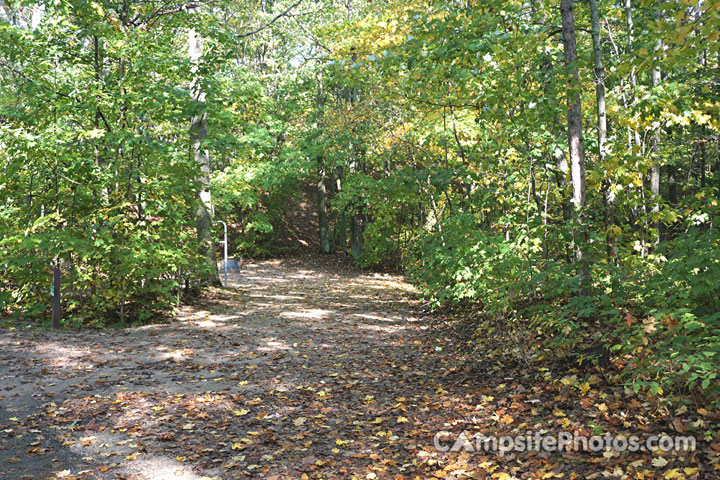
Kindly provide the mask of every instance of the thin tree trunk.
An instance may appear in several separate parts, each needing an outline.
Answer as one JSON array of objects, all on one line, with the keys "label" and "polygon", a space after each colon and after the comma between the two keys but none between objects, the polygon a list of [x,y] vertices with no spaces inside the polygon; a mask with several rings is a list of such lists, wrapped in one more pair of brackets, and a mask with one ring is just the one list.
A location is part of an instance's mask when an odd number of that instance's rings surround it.
[{"label": "thin tree trunk", "polygon": [[[651,168],[650,179],[651,200],[652,206],[651,210],[656,218],[654,225],[656,231],[655,240],[655,244],[659,244],[661,237],[661,223],[659,219],[660,203],[661,198],[660,194],[661,166],[659,160],[660,127],[659,123],[655,127],[652,141],[651,154],[654,158]],[[661,84],[661,72],[658,66],[652,70],[651,76],[653,89]],[[658,48],[661,53],[662,50],[662,41],[658,40]]]},{"label": "thin tree trunk", "polygon": [[[627,47],[626,54],[629,56],[633,55],[632,51],[634,43],[634,24],[632,14],[631,0],[625,0],[624,6],[627,30]],[[646,233],[647,227],[647,209],[645,199],[645,190],[643,186],[640,190],[640,196],[641,208],[643,213],[642,218],[644,225],[639,226],[641,249],[641,258],[647,257]],[[630,127],[628,127],[631,138],[629,142],[630,152],[633,155],[639,155],[644,153],[644,147],[643,140],[638,129]],[[631,89],[631,93],[629,105],[633,106],[637,104],[636,91],[637,81],[635,73],[635,67],[633,66],[629,75],[629,81]],[[640,173],[639,176],[644,183],[644,174]]]},{"label": "thin tree trunk", "polygon": [[[628,37],[627,54],[630,55],[634,44],[634,35],[633,37],[634,26],[632,12],[631,0],[625,0],[625,12]],[[635,69],[633,66],[630,75],[630,84],[632,91],[631,103],[633,106],[636,102],[635,95],[636,82]],[[639,149],[642,145],[642,139],[638,130],[634,128],[632,132],[634,138],[635,144]]]},{"label": "thin tree trunk", "polygon": [[[203,283],[221,286],[217,264],[216,254],[212,239],[212,215],[211,196],[209,188],[211,167],[209,152],[202,144],[207,135],[207,120],[205,111],[201,111],[192,116],[190,132],[191,154],[201,170],[198,179],[200,186],[196,215],[197,223],[197,235],[201,254],[204,260],[202,275]],[[199,110],[204,110],[205,94],[200,86],[199,65],[203,50],[202,39],[193,28],[188,32],[189,58],[192,65],[192,72],[194,76],[191,87],[192,101]]]},{"label": "thin tree trunk", "polygon": [[669,198],[670,205],[677,205],[678,199],[677,191],[676,174],[676,169],[674,165],[667,165],[668,182],[668,186],[669,190],[668,194]]},{"label": "thin tree trunk", "polygon": [[[598,157],[601,167],[607,171],[606,164],[606,151],[607,125],[606,102],[605,71],[603,60],[599,8],[598,10],[597,0],[589,0],[592,31],[595,82],[596,88],[597,128]],[[607,235],[607,250],[609,258],[612,262],[617,256],[616,240],[614,233],[613,207],[614,196],[610,190],[610,177],[607,173],[601,184],[604,203],[604,219]]]},{"label": "thin tree trunk", "polygon": [[577,62],[577,54],[574,9],[572,0],[561,0],[562,36],[564,51],[564,56],[569,78],[569,85],[567,96],[568,111],[567,115],[571,178],[572,186],[572,201],[574,209],[574,218],[575,260],[581,282],[585,281],[589,275],[586,260],[583,255],[583,248],[585,241],[583,220],[586,197],[584,162],[584,152],[582,130],[582,118],[580,98],[580,86]]}]

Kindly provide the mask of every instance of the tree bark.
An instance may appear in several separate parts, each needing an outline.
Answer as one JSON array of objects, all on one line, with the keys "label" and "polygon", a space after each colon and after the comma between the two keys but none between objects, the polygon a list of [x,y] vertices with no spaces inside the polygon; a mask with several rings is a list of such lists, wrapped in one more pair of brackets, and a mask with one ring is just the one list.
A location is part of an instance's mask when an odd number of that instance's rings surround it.
[{"label": "tree bark", "polygon": [[[605,69],[603,60],[600,18],[597,0],[589,0],[590,6],[591,28],[593,45],[594,71],[596,91],[598,159],[601,166],[607,173],[606,162],[607,117],[606,108]],[[613,261],[617,255],[616,241],[613,228],[614,223],[613,206],[615,197],[610,188],[610,175],[606,174],[601,184],[604,204],[604,219],[607,235],[607,251],[609,259]]]},{"label": "tree bark", "polygon": [[571,178],[573,192],[572,201],[577,214],[586,204],[586,196],[584,166],[584,152],[582,130],[582,118],[580,98],[580,84],[577,63],[577,52],[573,0],[561,0],[562,26],[562,33],[565,61],[569,76],[569,86],[567,94],[568,113],[567,115]]},{"label": "tree bark", "polygon": [[[625,0],[625,4],[624,7],[628,34],[627,41],[627,50],[628,56],[631,52],[634,44],[634,24],[632,14],[632,9],[631,0]],[[636,100],[635,96],[636,80],[635,69],[632,67],[629,80],[632,90],[631,105],[636,105]],[[643,142],[639,132],[637,129],[632,129],[632,134],[635,144],[639,149],[641,147]]]},{"label": "tree bark", "polygon": [[[212,213],[211,194],[209,189],[211,168],[209,151],[202,144],[207,135],[207,122],[206,113],[203,111],[192,116],[190,132],[191,154],[201,171],[197,180],[201,186],[198,195],[198,204],[196,212],[198,242],[204,264],[201,270],[201,279],[203,283],[219,286],[221,284],[217,264],[216,254],[212,238]],[[189,56],[194,77],[191,84],[192,102],[204,110],[205,94],[200,85],[199,64],[203,51],[202,38],[193,28],[188,32]]]},{"label": "tree bark", "polygon": [[605,146],[607,134],[606,99],[605,72],[603,60],[602,47],[598,5],[596,0],[589,0],[590,2],[592,33],[594,64],[594,68],[596,91],[597,120],[597,134],[599,159],[601,163],[604,163],[606,156]]},{"label": "tree bark", "polygon": [[[661,195],[660,194],[661,166],[658,158],[659,154],[660,132],[659,121],[655,128],[652,141],[651,156],[653,156],[653,162],[651,167],[650,180],[651,199],[652,205],[651,211],[657,216],[659,216]],[[658,66],[652,70],[651,76],[653,89],[661,84],[661,72]],[[655,244],[659,244],[661,237],[661,222],[657,218],[654,223],[656,231]],[[662,41],[658,40],[658,52],[662,52]]]},{"label": "tree bark", "polygon": [[574,9],[572,0],[561,0],[562,38],[564,50],[564,57],[568,75],[567,107],[568,138],[570,158],[570,166],[572,189],[572,201],[574,212],[574,219],[575,259],[582,284],[589,274],[586,262],[583,255],[584,234],[579,230],[583,230],[583,212],[586,202],[586,194],[584,160],[584,151],[582,131],[582,121],[579,74],[577,63],[577,54]]}]

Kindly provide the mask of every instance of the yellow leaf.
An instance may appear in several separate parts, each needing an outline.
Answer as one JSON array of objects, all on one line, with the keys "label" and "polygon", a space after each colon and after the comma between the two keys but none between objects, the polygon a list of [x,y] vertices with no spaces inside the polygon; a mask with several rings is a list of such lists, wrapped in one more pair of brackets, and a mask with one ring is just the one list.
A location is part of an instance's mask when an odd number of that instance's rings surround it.
[{"label": "yellow leaf", "polygon": [[591,388],[589,382],[584,382],[586,383],[579,384],[579,386],[578,387],[582,395],[586,395],[589,391]]},{"label": "yellow leaf", "polygon": [[242,449],[243,448],[243,444],[241,443],[233,443],[231,449],[234,450]]},{"label": "yellow leaf", "polygon": [[504,415],[500,420],[500,423],[505,424],[510,424],[514,422],[514,418],[512,416],[508,415]]},{"label": "yellow leaf", "polygon": [[243,416],[248,414],[250,410],[244,409],[241,410],[236,410],[232,413],[236,416]]},{"label": "yellow leaf", "polygon": [[678,469],[672,469],[665,472],[664,471],[663,477],[668,480],[675,479],[682,479],[686,478],[680,473]]},{"label": "yellow leaf", "polygon": [[397,423],[407,423],[408,421],[409,420],[405,417],[401,416],[397,418]]},{"label": "yellow leaf", "polygon": [[186,461],[187,460],[186,457],[181,456],[177,456],[176,459],[177,461],[182,462]]}]

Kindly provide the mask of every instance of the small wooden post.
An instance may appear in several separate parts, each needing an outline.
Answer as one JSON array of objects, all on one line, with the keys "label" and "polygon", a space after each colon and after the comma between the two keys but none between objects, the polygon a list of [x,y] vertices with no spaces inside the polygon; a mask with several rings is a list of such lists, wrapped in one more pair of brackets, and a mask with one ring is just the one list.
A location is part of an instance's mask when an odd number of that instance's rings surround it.
[{"label": "small wooden post", "polygon": [[61,311],[61,302],[60,304],[61,292],[60,290],[61,286],[61,272],[59,266],[53,266],[53,288],[52,311],[52,327],[56,329],[60,329]]}]

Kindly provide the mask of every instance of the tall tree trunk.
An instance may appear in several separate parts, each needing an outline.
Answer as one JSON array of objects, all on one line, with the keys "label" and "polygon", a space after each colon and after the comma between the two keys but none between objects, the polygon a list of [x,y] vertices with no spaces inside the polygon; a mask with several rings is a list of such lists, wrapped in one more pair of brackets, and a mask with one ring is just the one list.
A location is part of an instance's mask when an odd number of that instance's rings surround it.
[{"label": "tall tree trunk", "polygon": [[[565,223],[569,222],[572,218],[572,205],[569,197],[565,196],[568,184],[569,167],[566,154],[562,149],[557,148],[556,150],[550,153],[552,156],[556,167],[554,173],[557,184],[561,192],[562,198],[562,205],[563,219]],[[539,12],[539,19],[541,24],[546,24],[547,20],[544,4],[542,0],[534,0],[533,5],[535,12]],[[544,61],[544,67],[549,73],[553,67],[551,57],[547,56]],[[544,90],[545,95],[549,94],[550,83],[546,83]],[[560,123],[556,115],[553,120],[553,128]],[[573,256],[568,254],[569,259]]]},{"label": "tall tree trunk", "polygon": [[[596,88],[597,129],[598,159],[601,166],[606,172],[606,153],[607,125],[606,102],[605,72],[603,60],[600,18],[597,0],[589,0],[592,31],[595,82]],[[608,256],[611,261],[615,259],[617,255],[616,241],[614,232],[613,205],[615,198],[610,189],[610,175],[606,175],[601,184],[604,203],[604,219],[607,235],[607,248]]]},{"label": "tall tree trunk", "polygon": [[[660,202],[661,198],[660,193],[661,169],[659,158],[660,126],[658,121],[658,125],[654,126],[655,130],[653,135],[651,153],[650,153],[653,158],[653,162],[651,167],[650,180],[651,199],[652,205],[651,211],[658,217],[660,209]],[[651,76],[653,89],[657,87],[661,84],[661,72],[658,66],[652,70]],[[654,223],[656,231],[655,244],[659,244],[661,237],[661,222],[657,218]],[[662,53],[662,41],[658,40],[658,50]]]},{"label": "tall tree trunk", "polygon": [[196,113],[192,116],[190,132],[191,155],[199,166],[200,172],[198,179],[200,186],[196,215],[197,223],[197,235],[201,254],[204,260],[202,271],[202,280],[204,284],[221,285],[219,277],[215,248],[212,239],[212,215],[211,194],[209,189],[211,168],[209,152],[202,144],[207,135],[207,118],[204,110],[205,94],[200,85],[199,64],[203,50],[202,38],[194,29],[190,29],[188,33],[189,57],[192,67],[193,78],[191,88],[192,100],[196,108]]},{"label": "tall tree trunk", "polygon": [[[645,199],[645,190],[643,186],[640,191],[640,200],[643,220],[644,224],[639,228],[641,249],[641,254],[642,258],[647,257],[648,252],[646,240],[647,222],[647,207]],[[626,55],[633,55],[634,37],[634,24],[632,14],[631,0],[625,0],[624,5],[628,37],[627,38],[627,48]],[[631,141],[630,148],[632,154],[637,155],[644,154],[644,141],[638,129],[628,127],[631,131],[631,135],[634,139],[634,147]],[[636,92],[637,81],[635,73],[635,67],[632,67],[629,76],[631,91],[630,105],[634,106],[637,103]],[[644,181],[644,174],[640,173],[640,179]]]},{"label": "tall tree trunk", "polygon": [[586,260],[583,255],[583,250],[585,239],[583,220],[586,195],[584,160],[584,151],[582,131],[582,120],[579,76],[577,62],[577,54],[575,24],[573,0],[561,0],[562,38],[564,50],[564,56],[569,78],[569,86],[567,94],[568,111],[567,115],[571,178],[572,186],[572,201],[574,209],[574,221],[575,259],[580,279],[582,283],[588,278],[589,274]]},{"label": "tall tree trunk", "polygon": [[[634,44],[634,24],[632,14],[631,0],[625,0],[625,5],[624,5],[627,29],[628,33],[627,42],[627,54],[630,55]],[[636,81],[635,68],[633,65],[630,75],[630,85],[632,89],[632,95],[630,103],[635,106],[636,100],[635,95]],[[642,137],[637,129],[633,129],[632,133],[636,147],[640,148],[642,145]]]},{"label": "tall tree trunk", "polygon": [[330,253],[330,248],[328,224],[327,199],[326,178],[326,171],[325,160],[322,156],[317,159],[317,190],[318,212],[319,231],[320,249],[321,253],[326,254]]},{"label": "tall tree trunk", "polygon": [[[573,209],[570,198],[566,194],[568,184],[569,168],[566,153],[561,149],[558,148],[551,153],[556,168],[554,173],[558,187],[561,191],[563,219],[566,224],[573,219]],[[541,0],[534,0],[533,3],[536,12],[539,12],[539,19],[541,24],[547,24],[547,16],[545,12],[544,2]],[[544,61],[544,67],[549,73],[553,67],[551,57],[547,56]],[[550,83],[547,83],[544,88],[545,94],[549,94]],[[556,115],[553,120],[553,128],[560,123]],[[573,256],[568,250],[568,257],[570,260]]]}]

